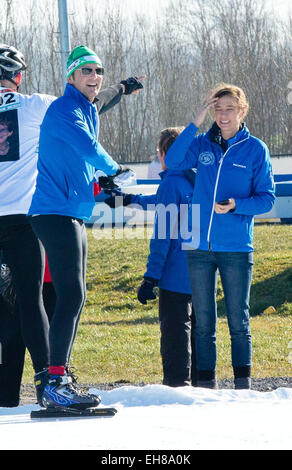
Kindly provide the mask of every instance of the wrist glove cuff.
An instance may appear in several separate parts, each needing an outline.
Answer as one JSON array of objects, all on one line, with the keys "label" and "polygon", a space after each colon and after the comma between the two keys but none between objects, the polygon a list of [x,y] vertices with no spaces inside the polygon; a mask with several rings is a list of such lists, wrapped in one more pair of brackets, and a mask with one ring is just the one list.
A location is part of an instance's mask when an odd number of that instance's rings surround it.
[{"label": "wrist glove cuff", "polygon": [[144,280],[149,283],[153,284],[155,287],[158,286],[158,279],[156,279],[146,276],[144,276]]},{"label": "wrist glove cuff", "polygon": [[119,82],[125,86],[125,90],[124,94],[129,95],[127,94],[132,94],[134,90],[141,89],[143,88],[142,82],[138,81],[136,77],[131,77],[123,81]]}]

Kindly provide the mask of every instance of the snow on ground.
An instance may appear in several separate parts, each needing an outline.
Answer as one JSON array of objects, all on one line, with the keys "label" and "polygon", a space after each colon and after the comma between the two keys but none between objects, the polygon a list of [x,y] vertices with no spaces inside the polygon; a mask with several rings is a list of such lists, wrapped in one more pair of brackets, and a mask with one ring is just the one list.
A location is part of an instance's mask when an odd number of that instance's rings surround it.
[{"label": "snow on ground", "polygon": [[107,391],[94,389],[94,393],[101,394],[103,406],[117,407],[118,413],[113,417],[75,418],[40,420],[30,420],[30,410],[38,409],[38,405],[22,406],[15,408],[0,408],[0,450],[44,450],[48,449],[65,450],[192,450],[275,449],[287,450],[292,448],[292,429],[291,425],[292,407],[292,388],[280,388],[271,392],[260,392],[249,390],[211,390],[188,387],[172,388],[162,385],[147,385],[143,387],[125,386]]}]

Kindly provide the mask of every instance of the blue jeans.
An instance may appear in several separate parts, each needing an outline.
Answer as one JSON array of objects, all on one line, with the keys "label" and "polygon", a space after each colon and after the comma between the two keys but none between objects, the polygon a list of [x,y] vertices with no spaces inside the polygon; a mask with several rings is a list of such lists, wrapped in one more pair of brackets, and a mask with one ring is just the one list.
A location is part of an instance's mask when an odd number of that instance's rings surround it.
[{"label": "blue jeans", "polygon": [[217,308],[216,301],[217,276],[219,270],[223,289],[229,329],[231,337],[231,351],[233,368],[251,367],[252,354],[251,337],[249,317],[249,301],[253,262],[253,253],[235,252],[213,252],[198,250],[187,251],[187,256],[193,303],[196,320],[196,350],[198,371],[215,371],[217,358],[216,341]]}]

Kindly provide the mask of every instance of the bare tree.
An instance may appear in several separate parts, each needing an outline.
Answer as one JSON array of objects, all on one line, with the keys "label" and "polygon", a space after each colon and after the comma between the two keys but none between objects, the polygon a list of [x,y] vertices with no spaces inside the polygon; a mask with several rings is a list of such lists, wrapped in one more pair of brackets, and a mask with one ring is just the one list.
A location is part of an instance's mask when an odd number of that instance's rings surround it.
[{"label": "bare tree", "polygon": [[[236,84],[244,89],[250,102],[250,111],[246,121],[252,133],[265,141],[273,154],[292,153],[291,120],[291,107],[287,99],[287,89],[291,76],[291,31],[292,19],[283,22],[266,10],[264,0],[172,0],[167,9],[161,9],[154,20],[139,15],[128,17],[114,1],[105,3],[103,7],[94,0],[69,0],[69,11],[71,46],[85,44],[95,50],[101,58],[105,68],[104,87],[131,76],[146,74],[143,93],[124,100],[102,117],[100,137],[107,150],[120,161],[146,161],[155,151],[157,139],[161,128],[172,125],[187,125],[193,117],[195,109],[207,91],[218,82],[224,81]],[[24,53],[28,64],[22,87],[23,92],[44,92],[58,96],[63,92],[59,47],[57,0],[28,0],[23,4],[17,0],[2,0],[0,4],[0,41],[15,45]],[[210,119],[202,131],[211,124]]]}]

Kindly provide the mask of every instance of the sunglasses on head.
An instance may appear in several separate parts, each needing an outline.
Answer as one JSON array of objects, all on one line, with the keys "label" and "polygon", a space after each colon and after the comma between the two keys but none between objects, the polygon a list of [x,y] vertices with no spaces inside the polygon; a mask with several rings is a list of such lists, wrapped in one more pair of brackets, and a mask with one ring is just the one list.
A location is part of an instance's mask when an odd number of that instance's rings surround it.
[{"label": "sunglasses on head", "polygon": [[102,67],[98,67],[94,69],[92,69],[89,67],[81,67],[81,71],[82,75],[88,76],[92,74],[93,73],[99,75],[103,75],[104,73],[104,68]]}]

